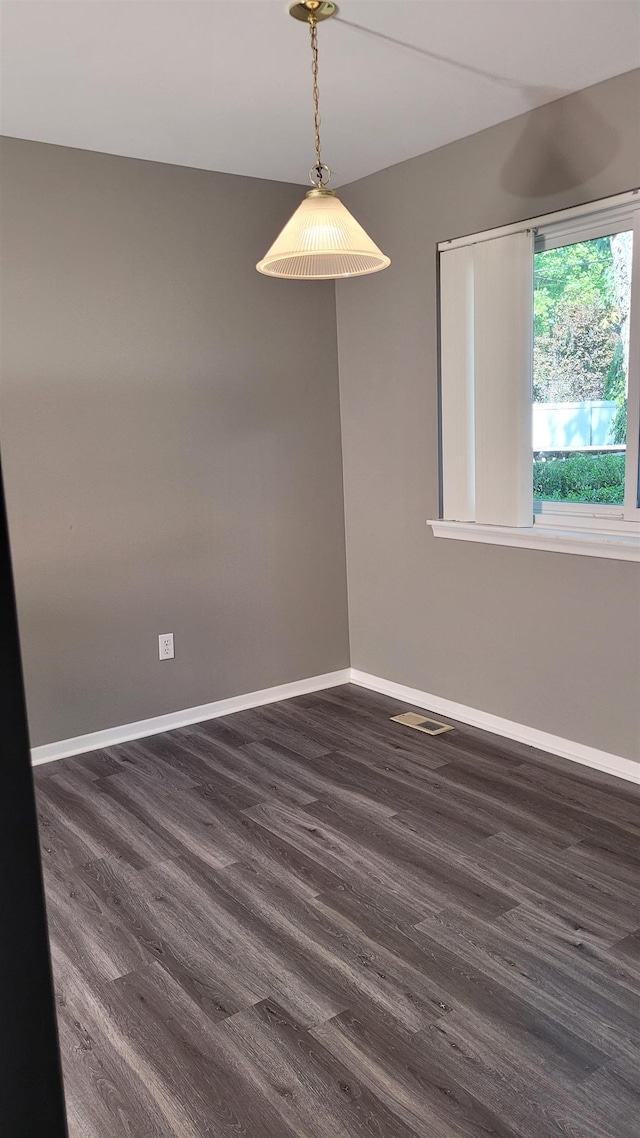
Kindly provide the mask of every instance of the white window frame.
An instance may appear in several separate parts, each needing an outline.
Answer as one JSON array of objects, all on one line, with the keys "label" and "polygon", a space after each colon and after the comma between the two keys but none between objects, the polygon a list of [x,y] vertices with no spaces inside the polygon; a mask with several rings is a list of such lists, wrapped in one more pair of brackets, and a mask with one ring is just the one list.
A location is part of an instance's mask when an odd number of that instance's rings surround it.
[{"label": "white window frame", "polygon": [[435,536],[626,560],[640,561],[640,509],[638,505],[640,398],[640,192],[635,190],[625,194],[514,225],[442,243],[438,248],[439,252],[459,248],[531,228],[535,231],[535,252],[616,233],[628,228],[634,230],[630,331],[628,402],[628,423],[625,471],[625,505],[568,503],[532,501],[532,525],[521,527],[488,525],[470,521],[452,521],[441,518],[428,521]]}]

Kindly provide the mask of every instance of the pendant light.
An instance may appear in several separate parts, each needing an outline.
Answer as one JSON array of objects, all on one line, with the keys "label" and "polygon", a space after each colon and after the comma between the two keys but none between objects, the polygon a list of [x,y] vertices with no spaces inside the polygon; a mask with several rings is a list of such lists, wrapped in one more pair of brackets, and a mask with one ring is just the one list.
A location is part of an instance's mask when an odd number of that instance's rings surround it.
[{"label": "pendant light", "polygon": [[308,24],[311,40],[316,161],[309,172],[313,188],[307,192],[303,201],[283,229],[265,256],[255,267],[263,274],[280,278],[313,280],[330,279],[370,274],[386,268],[390,262],[333,192],[327,188],[332,172],[322,161],[321,152],[318,77],[318,54],[317,23],[336,14],[337,6],[329,0],[298,0],[288,8],[291,16]]}]

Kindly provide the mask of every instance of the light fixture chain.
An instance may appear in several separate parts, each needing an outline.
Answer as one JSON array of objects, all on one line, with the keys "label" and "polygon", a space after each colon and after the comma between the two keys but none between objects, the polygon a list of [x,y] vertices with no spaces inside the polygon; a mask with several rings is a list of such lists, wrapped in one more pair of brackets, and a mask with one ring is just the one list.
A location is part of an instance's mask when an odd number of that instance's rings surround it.
[{"label": "light fixture chain", "polygon": [[312,60],[313,90],[314,112],[315,144],[318,180],[322,184],[322,170],[320,130],[321,120],[319,109],[318,66],[318,54],[317,21],[312,18],[309,21],[311,42]]}]

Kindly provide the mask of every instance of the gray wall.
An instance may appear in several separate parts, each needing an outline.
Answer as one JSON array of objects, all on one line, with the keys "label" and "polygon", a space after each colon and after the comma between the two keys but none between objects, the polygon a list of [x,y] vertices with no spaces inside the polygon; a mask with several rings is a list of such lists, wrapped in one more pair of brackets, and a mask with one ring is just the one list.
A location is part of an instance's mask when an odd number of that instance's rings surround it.
[{"label": "gray wall", "polygon": [[[301,196],[296,187],[7,139],[2,141],[3,323],[0,439],[5,467],[32,738],[36,745],[344,667],[349,663],[334,295],[332,285],[279,282],[260,277],[252,267]],[[385,274],[337,285],[352,664],[360,669],[631,758],[637,747],[637,677],[640,612],[637,566],[598,559],[434,540],[424,521],[438,512],[435,253],[437,241],[621,191],[640,183],[637,119],[640,73],[622,76],[354,184],[340,193],[395,262]],[[176,661],[157,661],[157,633],[176,633]]]},{"label": "gray wall", "polygon": [[438,514],[436,355],[436,242],[627,190],[640,184],[640,72],[632,72],[350,185],[341,195],[394,263],[379,276],[337,284],[338,320],[352,666],[356,668],[627,757],[636,757],[638,746],[638,666],[640,610],[636,564],[435,539],[424,522]]},{"label": "gray wall", "polygon": [[[301,188],[5,138],[2,143],[2,219],[3,249],[1,433],[32,741],[41,744],[337,669],[349,663],[334,289],[330,283],[300,284],[264,279],[253,268],[301,197]],[[175,632],[176,661],[157,661],[157,634]]]}]

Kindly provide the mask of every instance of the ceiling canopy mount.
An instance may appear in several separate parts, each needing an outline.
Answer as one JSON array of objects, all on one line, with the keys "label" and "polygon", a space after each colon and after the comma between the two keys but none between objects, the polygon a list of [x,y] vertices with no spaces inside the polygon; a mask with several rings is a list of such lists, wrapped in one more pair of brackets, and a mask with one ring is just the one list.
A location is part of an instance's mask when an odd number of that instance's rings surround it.
[{"label": "ceiling canopy mount", "polygon": [[326,20],[336,14],[337,10],[337,5],[330,0],[295,0],[289,7],[289,14],[294,18],[308,23],[312,20],[319,22]]}]

